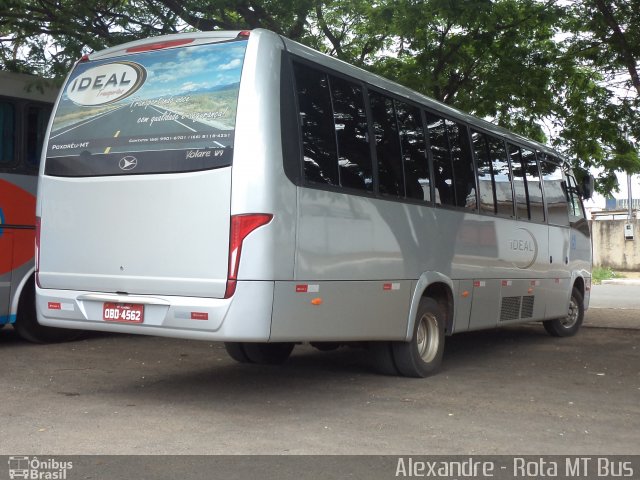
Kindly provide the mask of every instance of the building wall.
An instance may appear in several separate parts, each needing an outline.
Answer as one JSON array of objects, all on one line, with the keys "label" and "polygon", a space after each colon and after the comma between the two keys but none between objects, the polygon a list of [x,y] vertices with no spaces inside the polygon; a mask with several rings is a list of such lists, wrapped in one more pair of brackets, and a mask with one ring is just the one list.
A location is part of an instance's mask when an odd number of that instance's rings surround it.
[{"label": "building wall", "polygon": [[615,270],[640,271],[640,221],[634,218],[631,223],[634,225],[634,240],[626,240],[624,234],[624,225],[629,222],[625,219],[619,220],[597,220],[591,222],[593,249],[593,265],[601,267],[609,267]]}]

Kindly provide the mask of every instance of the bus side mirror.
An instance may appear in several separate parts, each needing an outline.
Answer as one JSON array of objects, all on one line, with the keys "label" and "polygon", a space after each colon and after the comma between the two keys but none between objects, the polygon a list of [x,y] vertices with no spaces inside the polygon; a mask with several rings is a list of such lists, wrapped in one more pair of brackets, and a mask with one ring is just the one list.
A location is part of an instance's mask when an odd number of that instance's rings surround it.
[{"label": "bus side mirror", "polygon": [[593,175],[585,175],[582,180],[581,184],[582,195],[584,199],[591,199],[593,195],[594,191],[594,185],[595,181]]}]

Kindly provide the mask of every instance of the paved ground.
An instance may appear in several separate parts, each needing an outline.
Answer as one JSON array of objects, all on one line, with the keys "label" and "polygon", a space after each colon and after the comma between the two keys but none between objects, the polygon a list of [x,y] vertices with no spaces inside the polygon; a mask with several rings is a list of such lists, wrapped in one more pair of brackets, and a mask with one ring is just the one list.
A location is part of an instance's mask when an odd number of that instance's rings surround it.
[{"label": "paved ground", "polygon": [[[20,342],[9,328],[0,332],[0,361],[3,365],[0,389],[3,417],[0,423],[0,454],[224,454],[385,454],[640,454],[640,331],[632,321],[640,311],[594,308],[588,313],[586,327],[575,338],[561,339],[549,338],[539,324],[457,335],[447,340],[443,372],[431,378],[417,380],[374,375],[364,351],[349,348],[323,354],[307,346],[297,347],[287,365],[276,367],[238,365],[229,359],[221,344],[146,337],[100,335],[70,344],[38,346]],[[617,317],[623,323],[615,328],[602,328]]]}]

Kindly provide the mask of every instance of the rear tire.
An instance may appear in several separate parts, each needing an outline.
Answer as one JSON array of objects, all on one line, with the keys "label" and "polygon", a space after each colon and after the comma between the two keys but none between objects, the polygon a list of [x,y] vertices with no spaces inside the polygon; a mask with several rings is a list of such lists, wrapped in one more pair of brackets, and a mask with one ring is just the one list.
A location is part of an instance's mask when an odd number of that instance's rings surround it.
[{"label": "rear tire", "polygon": [[437,302],[431,298],[422,298],[419,304],[412,337],[409,342],[392,342],[392,349],[394,361],[400,374],[404,376],[421,378],[431,375],[437,371],[441,364],[444,350],[445,336],[445,316]]},{"label": "rear tire", "polygon": [[582,325],[584,317],[584,301],[583,296],[579,290],[574,287],[572,291],[567,315],[564,317],[556,319],[543,321],[543,325],[546,331],[551,335],[557,337],[566,337],[575,335]]},{"label": "rear tire", "polygon": [[283,342],[281,343],[243,343],[243,349],[249,361],[253,363],[259,364],[276,365],[284,363],[289,357],[294,347],[294,343]]},{"label": "rear tire", "polygon": [[23,339],[33,343],[54,343],[74,340],[79,338],[83,332],[78,330],[73,330],[44,326],[39,324],[37,320],[35,301],[35,285],[33,279],[25,285],[19,301],[16,321],[14,325],[14,329]]},{"label": "rear tire", "polygon": [[227,352],[230,357],[234,360],[240,363],[250,363],[250,361],[246,354],[242,343],[238,342],[225,342],[224,345]]}]

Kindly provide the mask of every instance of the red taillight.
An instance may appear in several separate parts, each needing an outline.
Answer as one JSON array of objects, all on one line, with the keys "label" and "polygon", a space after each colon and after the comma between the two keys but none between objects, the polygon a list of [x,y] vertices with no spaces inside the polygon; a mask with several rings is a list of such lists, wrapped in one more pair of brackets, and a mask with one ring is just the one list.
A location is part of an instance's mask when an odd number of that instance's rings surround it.
[{"label": "red taillight", "polygon": [[231,216],[228,274],[226,289],[224,298],[230,298],[235,292],[243,240],[252,232],[261,226],[268,224],[274,216],[271,214],[243,214]]},{"label": "red taillight", "polygon": [[78,62],[81,63],[89,61],[89,56],[88,54],[84,54],[79,60]]},{"label": "red taillight", "polygon": [[248,38],[250,35],[251,31],[249,30],[243,30],[239,32],[237,36],[239,38]]},{"label": "red taillight", "polygon": [[39,276],[40,250],[40,245],[41,223],[41,218],[36,215],[35,232],[35,278],[37,286],[40,287]]},{"label": "red taillight", "polygon": [[147,51],[156,50],[167,48],[175,47],[192,43],[195,39],[179,39],[175,40],[171,40],[152,43],[137,46],[128,48],[125,51],[128,53],[135,53]]}]

